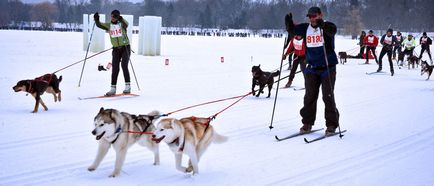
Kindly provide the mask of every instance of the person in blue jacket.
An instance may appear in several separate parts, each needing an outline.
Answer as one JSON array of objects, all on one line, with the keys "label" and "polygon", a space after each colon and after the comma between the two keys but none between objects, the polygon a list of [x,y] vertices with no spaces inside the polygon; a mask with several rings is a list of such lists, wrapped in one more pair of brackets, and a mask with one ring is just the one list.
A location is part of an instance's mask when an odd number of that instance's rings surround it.
[{"label": "person in blue jacket", "polygon": [[287,29],[293,32],[301,30],[302,37],[305,38],[307,67],[305,70],[305,88],[304,105],[300,112],[302,119],[303,126],[300,129],[300,133],[309,133],[315,123],[317,107],[317,103],[320,87],[321,87],[323,98],[325,105],[325,116],[327,128],[324,135],[331,135],[335,133],[337,128],[339,125],[339,113],[336,107],[334,95],[334,88],[336,77],[336,64],[339,64],[335,50],[335,35],[337,31],[336,25],[331,22],[323,20],[323,15],[319,7],[311,7],[308,11],[307,17],[309,18],[309,23],[302,23],[295,26],[292,20],[292,14],[289,14],[290,19],[287,25]]}]

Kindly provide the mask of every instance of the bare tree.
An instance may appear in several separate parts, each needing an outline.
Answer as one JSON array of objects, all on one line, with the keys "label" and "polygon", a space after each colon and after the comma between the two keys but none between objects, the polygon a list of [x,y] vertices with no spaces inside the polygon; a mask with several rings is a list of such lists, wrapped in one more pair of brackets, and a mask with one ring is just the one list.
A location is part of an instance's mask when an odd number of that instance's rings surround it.
[{"label": "bare tree", "polygon": [[353,6],[351,10],[348,11],[348,14],[345,19],[345,23],[343,27],[344,29],[344,33],[348,35],[351,35],[354,40],[355,38],[356,40],[357,36],[363,28],[363,24],[361,20],[360,11],[359,9],[354,6]]},{"label": "bare tree", "polygon": [[42,25],[41,24],[42,29],[48,30],[46,29],[52,28],[52,24],[58,12],[58,10],[56,6],[48,2],[42,2],[44,3],[40,3],[33,6],[30,12],[31,18],[34,21],[40,21]]}]

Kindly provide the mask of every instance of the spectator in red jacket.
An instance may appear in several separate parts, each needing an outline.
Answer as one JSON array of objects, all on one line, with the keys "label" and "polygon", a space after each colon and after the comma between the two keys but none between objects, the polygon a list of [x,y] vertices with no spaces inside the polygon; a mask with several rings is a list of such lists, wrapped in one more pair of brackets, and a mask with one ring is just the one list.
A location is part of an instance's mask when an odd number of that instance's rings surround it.
[{"label": "spectator in red jacket", "polygon": [[304,77],[304,71],[306,67],[305,49],[305,45],[303,37],[300,35],[296,35],[291,41],[286,53],[281,57],[284,61],[288,55],[292,54],[293,51],[294,53],[294,58],[293,63],[289,77],[288,83],[284,86],[287,88],[290,87],[294,78],[297,69],[299,64]]},{"label": "spectator in red jacket", "polygon": [[374,56],[376,63],[378,64],[377,56],[376,55],[375,51],[378,44],[378,38],[374,35],[372,30],[371,29],[368,33],[367,37],[366,35],[363,41],[365,46],[366,46],[366,55],[367,55],[365,64],[369,64],[369,55],[368,57],[369,51],[371,51],[373,56]]}]

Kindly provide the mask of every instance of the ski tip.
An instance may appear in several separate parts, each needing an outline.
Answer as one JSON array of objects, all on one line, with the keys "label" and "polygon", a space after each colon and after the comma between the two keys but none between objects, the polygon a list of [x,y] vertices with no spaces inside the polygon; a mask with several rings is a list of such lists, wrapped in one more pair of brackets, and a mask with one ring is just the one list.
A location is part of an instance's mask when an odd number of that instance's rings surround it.
[{"label": "ski tip", "polygon": [[305,137],[304,140],[306,143],[310,143]]},{"label": "ski tip", "polygon": [[277,141],[281,141],[280,140],[276,135],[275,138]]}]

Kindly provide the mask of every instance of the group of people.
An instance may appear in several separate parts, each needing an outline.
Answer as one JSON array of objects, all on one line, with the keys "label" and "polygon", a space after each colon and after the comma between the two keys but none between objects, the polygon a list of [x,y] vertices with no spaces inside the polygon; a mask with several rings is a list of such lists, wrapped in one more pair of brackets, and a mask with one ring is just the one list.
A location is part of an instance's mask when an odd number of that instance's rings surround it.
[{"label": "group of people", "polygon": [[[286,60],[287,56],[293,54],[294,59],[288,82],[285,86],[290,87],[294,78],[298,65],[300,64],[305,82],[305,89],[304,104],[300,111],[302,126],[299,133],[310,133],[316,120],[317,102],[320,88],[321,88],[324,102],[325,103],[326,135],[334,135],[339,125],[339,113],[335,102],[334,91],[334,87],[336,79],[336,65],[338,61],[335,49],[335,37],[337,30],[336,25],[331,22],[322,20],[323,15],[319,7],[311,7],[306,16],[309,19],[309,23],[302,23],[295,25],[292,19],[292,14],[290,13],[285,16],[285,24],[288,35],[291,39],[287,51],[282,55],[282,60]],[[111,14],[111,21],[108,23],[100,23],[98,12],[94,16],[95,22],[98,27],[109,32],[113,47],[112,56],[112,63],[111,90],[105,94],[108,96],[116,95],[116,87],[120,63],[122,68],[125,80],[125,89],[122,93],[130,93],[131,91],[128,64],[130,56],[130,47],[128,38],[126,34],[128,23],[120,14],[119,10],[114,10]],[[369,65],[369,51],[371,52],[379,66],[378,71],[382,71],[382,59],[387,53],[392,77],[394,73],[392,59],[396,57],[396,51],[398,51],[398,60],[402,62],[405,55],[413,56],[413,51],[416,46],[416,42],[411,34],[405,39],[398,30],[396,35],[393,35],[393,29],[388,29],[386,34],[381,37],[380,42],[383,46],[378,61],[375,51],[379,41],[371,29],[367,35],[363,30],[360,39],[360,57],[366,49],[365,55],[366,61]],[[431,40],[424,31],[420,41],[422,48],[419,58],[421,58],[424,51],[427,51],[432,63],[431,55],[429,45],[433,44]]]},{"label": "group of people", "polygon": [[[380,42],[382,48],[378,61],[375,51],[378,45],[379,41],[377,35],[376,37],[371,29],[368,33],[368,36],[363,30],[359,38],[360,51],[358,55],[359,57],[363,56],[366,60],[365,64],[369,64],[369,51],[373,55],[376,62],[379,66],[376,72],[380,72],[382,69],[382,58],[387,54],[390,67],[392,77],[394,73],[392,58],[395,60],[396,58],[396,53],[398,53],[398,65],[403,66],[403,62],[406,55],[413,56],[414,50],[417,46],[416,41],[412,34],[409,34],[406,39],[402,36],[401,32],[398,31],[396,35],[393,35],[393,29],[389,28],[386,33],[381,37]],[[433,63],[430,50],[430,46],[432,42],[431,38],[427,36],[427,32],[423,32],[422,36],[420,39],[419,43],[421,46],[421,50],[420,54],[418,58],[420,60],[422,56],[425,51],[427,52],[430,59],[431,63]],[[366,52],[364,52],[366,48]]]}]

